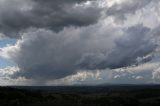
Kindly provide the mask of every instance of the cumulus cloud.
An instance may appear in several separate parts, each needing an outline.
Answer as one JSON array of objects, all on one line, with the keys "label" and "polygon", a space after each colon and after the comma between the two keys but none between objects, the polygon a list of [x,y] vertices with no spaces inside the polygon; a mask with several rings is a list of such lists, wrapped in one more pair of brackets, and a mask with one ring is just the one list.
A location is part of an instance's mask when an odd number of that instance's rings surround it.
[{"label": "cumulus cloud", "polygon": [[152,74],[153,76],[152,77],[155,82],[156,83],[160,83],[160,68],[158,66],[157,70],[156,68]]},{"label": "cumulus cloud", "polygon": [[1,77],[8,76],[8,75],[12,75],[16,72],[20,70],[19,69],[18,67],[13,67],[7,66],[9,67],[3,68],[0,69],[0,73]]},{"label": "cumulus cloud", "polygon": [[[55,80],[50,80],[46,82],[46,85],[82,85],[92,85],[111,84],[146,84],[150,84],[155,83],[155,79],[153,78],[155,71],[156,70],[158,69],[160,65],[159,62],[152,62],[148,63],[145,63],[138,66],[131,66],[123,68],[111,69],[105,69],[88,71],[90,70],[81,71],[81,70],[77,73],[73,75],[68,76],[64,78]],[[159,83],[159,80],[156,80],[156,83]],[[156,74],[155,74],[155,75],[159,76]]]},{"label": "cumulus cloud", "polygon": [[[116,47],[114,49],[109,55],[107,59],[110,67],[113,68],[125,67],[136,63],[138,57],[142,57],[147,55],[155,51],[156,45],[151,42],[150,39],[147,38],[150,31],[151,30],[147,28],[142,26],[143,25],[137,25],[132,27],[126,29],[126,30],[123,36],[118,39],[115,40]],[[142,60],[143,61],[148,61],[152,58],[148,57]]]},{"label": "cumulus cloud", "polygon": [[[22,35],[22,39],[18,41],[18,42],[12,49],[12,50],[5,53],[4,54],[8,53],[8,57],[12,59],[18,66],[21,70],[17,75],[24,76],[27,78],[42,79],[42,80],[62,78],[63,77],[76,73],[78,69],[87,68],[82,66],[81,66],[79,62],[86,54],[94,54],[97,56],[102,54],[101,51],[102,51],[106,52],[108,48],[109,50],[113,44],[112,45],[113,38],[117,37],[110,34],[110,28],[104,30],[103,27],[97,29],[98,25],[94,26],[91,26],[87,28],[75,28],[73,27],[67,28],[62,31],[58,33],[56,33],[50,30],[40,29],[32,29]],[[114,30],[115,35],[119,33],[120,31],[119,30],[115,31]],[[6,52],[8,47],[2,49],[2,51]],[[100,60],[102,58],[97,57],[96,61]],[[104,33],[104,31],[108,33],[109,34]],[[101,34],[98,36],[96,35]],[[107,43],[108,45],[105,44]]]},{"label": "cumulus cloud", "polygon": [[150,83],[154,83],[154,80],[152,79],[155,68],[156,70],[160,65],[159,63],[144,63],[146,64],[142,64],[138,66],[134,66],[123,68],[115,69],[115,71],[113,71],[113,73],[114,79],[112,81],[115,83],[128,83],[128,84],[130,83],[135,84]]},{"label": "cumulus cloud", "polygon": [[[60,32],[56,33],[50,30],[42,29],[31,29],[22,35],[22,37],[15,46],[12,46],[12,49],[7,49],[11,47],[11,46],[3,48],[2,47],[2,51],[6,52],[7,56],[11,59],[17,64],[20,69],[20,71],[11,76],[16,78],[20,76],[29,79],[33,79],[46,82],[45,81],[53,79],[59,79],[76,73],[80,70],[88,70],[93,71],[97,69],[104,69],[109,68],[113,69],[117,68],[126,67],[137,63],[137,57],[142,57],[152,53],[157,47],[146,37],[150,30],[146,28],[141,25],[139,25],[129,28],[121,30],[117,27],[111,26],[107,29],[103,29],[106,25],[101,23],[83,28],[75,28],[73,27],[67,28]],[[145,60],[149,61],[150,57]]]},{"label": "cumulus cloud", "polygon": [[143,11],[142,10],[151,3],[158,2],[157,0],[126,0],[120,3],[115,3],[109,8],[107,10],[106,14],[109,16],[111,16],[115,18],[115,21],[119,22],[122,21],[126,20],[128,14],[137,14],[135,13],[139,10]]}]

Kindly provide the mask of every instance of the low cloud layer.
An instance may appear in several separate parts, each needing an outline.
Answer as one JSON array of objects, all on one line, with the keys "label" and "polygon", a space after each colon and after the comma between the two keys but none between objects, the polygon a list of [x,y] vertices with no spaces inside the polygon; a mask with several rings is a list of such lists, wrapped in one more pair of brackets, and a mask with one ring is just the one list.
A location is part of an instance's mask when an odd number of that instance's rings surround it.
[{"label": "low cloud layer", "polygon": [[[19,70],[10,75],[10,78],[15,79],[22,78],[41,83],[46,83],[51,80],[57,80],[70,77],[79,73],[90,73],[85,76],[93,76],[97,71],[95,70],[103,70],[98,72],[102,74],[104,70],[109,75],[114,74],[112,81],[114,84],[117,80],[115,79],[121,78],[121,83],[125,81],[128,77],[122,77],[120,70],[116,76],[116,69],[123,69],[127,67],[137,67],[152,61],[156,58],[155,54],[159,54],[160,47],[159,26],[158,22],[160,21],[159,11],[155,9],[160,3],[156,0],[140,0],[142,1],[134,0],[125,0],[122,2],[114,2],[102,0],[99,1],[95,0],[90,1],[84,0],[81,1],[77,0],[70,0],[66,2],[65,0],[56,0],[52,1],[48,0],[45,1],[41,0],[31,0],[27,1],[21,0],[14,0],[11,2],[8,0],[0,0],[0,15],[0,32],[7,37],[17,39],[17,43],[14,45],[9,45],[0,49],[0,57],[12,60],[17,66]],[[133,82],[140,79],[143,79],[143,75],[138,75],[126,74],[134,78],[129,82]],[[156,79],[156,75],[158,75],[158,71],[154,71],[153,77],[151,73],[150,80],[153,78]],[[151,13],[152,10],[153,17],[146,16],[146,14]],[[126,70],[129,72],[130,68]]]}]

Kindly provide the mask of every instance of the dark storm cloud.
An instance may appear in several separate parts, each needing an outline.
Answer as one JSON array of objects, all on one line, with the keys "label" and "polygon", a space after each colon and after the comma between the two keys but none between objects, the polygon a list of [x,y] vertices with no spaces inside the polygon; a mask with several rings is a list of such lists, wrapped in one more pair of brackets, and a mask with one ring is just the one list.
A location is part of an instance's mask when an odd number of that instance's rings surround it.
[{"label": "dark storm cloud", "polygon": [[[78,69],[83,69],[79,66],[78,62],[83,56],[84,55],[91,52],[95,53],[101,49],[104,50],[108,49],[103,46],[108,40],[108,35],[105,35],[104,31],[100,36],[96,35],[98,34],[97,26],[95,27],[90,27],[86,29],[82,28],[74,29],[76,28],[67,28],[62,31],[58,33],[56,33],[50,30],[40,29],[30,30],[24,34],[22,39],[18,45],[19,50],[16,50],[16,53],[12,53],[12,58],[17,64],[21,71],[20,71],[12,77],[14,77],[23,76],[30,79],[43,80],[53,79],[57,79],[61,78],[74,74],[80,70]],[[98,38],[98,46],[95,42]],[[99,28],[100,32],[103,29]],[[107,28],[106,31],[108,31]]]},{"label": "dark storm cloud", "polygon": [[[151,39],[148,37],[151,35],[148,35],[150,31],[150,29],[142,26],[143,25],[136,25],[138,26],[134,26],[127,29],[125,35],[121,38],[117,40],[115,42],[117,46],[113,52],[107,57],[109,57],[108,60],[109,60],[108,62],[112,68],[126,67],[127,66],[131,65],[136,64],[137,60],[138,57],[142,57],[147,55],[155,51],[157,45],[151,42]],[[151,57],[147,57],[149,58],[145,58],[145,60],[141,60],[145,62],[152,60],[151,59]]]},{"label": "dark storm cloud", "polygon": [[[112,68],[110,69],[125,67],[132,65],[137,64],[137,59],[138,57],[142,57],[147,55],[155,51],[157,45],[151,42],[151,40],[148,35],[150,31],[150,29],[145,27],[142,25],[138,25],[125,29],[124,33],[125,32],[123,36],[115,40],[116,47],[115,48],[114,47],[112,52],[106,56],[102,57],[101,61],[99,61],[99,54],[89,55],[85,56],[84,60],[82,60],[80,64],[81,66],[86,68],[87,69],[99,69]],[[141,61],[145,62],[149,61],[153,58],[149,56],[149,57]],[[98,60],[99,63],[97,63]],[[96,62],[96,65],[95,63]]]},{"label": "dark storm cloud", "polygon": [[19,32],[25,31],[27,29],[31,27],[40,28],[44,28],[51,29],[55,31],[58,31],[67,26],[86,26],[92,24],[96,22],[100,16],[100,8],[96,6],[96,2],[92,1],[92,5],[88,6],[85,5],[85,1],[86,2],[90,0],[27,0],[29,1],[21,0],[14,0],[12,1],[8,0],[4,0],[6,1],[0,1],[0,31],[6,35],[12,37],[17,36]]},{"label": "dark storm cloud", "polygon": [[[129,66],[137,63],[137,58],[145,56],[151,53],[155,50],[156,46],[152,43],[151,43],[150,39],[147,39],[148,34],[151,30],[141,25],[137,25],[124,30],[124,34],[117,38],[112,38],[119,32],[117,31],[112,32],[108,32],[112,30],[107,30],[102,33],[97,32],[98,30],[97,26],[95,27],[88,27],[87,29],[83,29],[67,28],[59,33],[55,33],[49,30],[40,29],[36,30],[31,30],[23,35],[22,39],[18,45],[19,49],[17,50],[15,54],[12,58],[18,65],[21,70],[12,76],[15,77],[22,76],[29,79],[35,79],[39,81],[45,81],[49,79],[56,79],[63,78],[69,75],[75,74],[80,70],[91,70],[111,68],[112,69]],[[111,44],[112,45],[111,43],[115,44],[110,51]],[[92,31],[87,31],[92,29]],[[94,33],[96,35],[91,35]],[[102,32],[102,29],[100,28]]]}]

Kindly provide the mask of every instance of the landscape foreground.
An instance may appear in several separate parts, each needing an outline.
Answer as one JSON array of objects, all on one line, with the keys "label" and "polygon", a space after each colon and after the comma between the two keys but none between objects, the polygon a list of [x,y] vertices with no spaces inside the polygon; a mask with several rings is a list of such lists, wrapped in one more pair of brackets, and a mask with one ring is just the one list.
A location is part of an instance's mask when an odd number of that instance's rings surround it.
[{"label": "landscape foreground", "polygon": [[158,85],[110,85],[108,86],[53,86],[49,87],[41,86],[33,86],[35,87],[29,86],[20,86],[0,87],[0,106],[160,106],[160,86]]}]

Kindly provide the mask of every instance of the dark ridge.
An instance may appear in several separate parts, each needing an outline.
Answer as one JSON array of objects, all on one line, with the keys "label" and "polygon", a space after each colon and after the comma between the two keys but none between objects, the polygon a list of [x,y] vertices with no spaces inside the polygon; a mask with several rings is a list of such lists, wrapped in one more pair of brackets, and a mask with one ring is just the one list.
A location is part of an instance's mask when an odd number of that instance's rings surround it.
[{"label": "dark ridge", "polygon": [[113,85],[109,84],[111,85],[107,85],[91,86],[87,86],[89,85],[85,86],[80,85],[70,86],[9,86],[9,87],[23,90],[36,91],[45,91],[60,92],[101,92],[116,91],[122,91],[120,90],[125,91],[136,90],[151,89],[160,89],[160,85],[152,84],[137,85],[135,84],[127,84]]},{"label": "dark ridge", "polygon": [[0,87],[0,106],[160,106],[160,85],[129,85],[125,84],[123,85],[113,85],[93,86],[16,86]]}]

